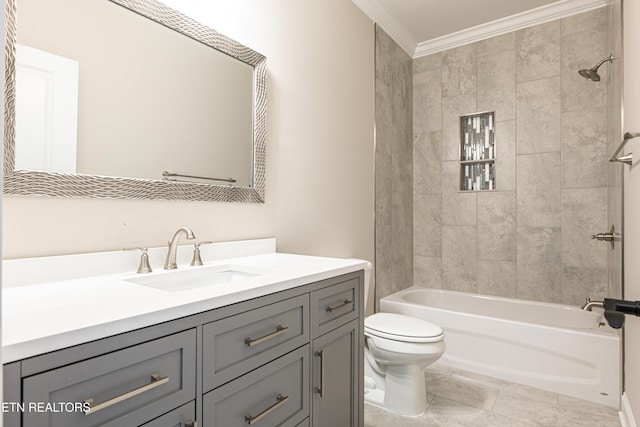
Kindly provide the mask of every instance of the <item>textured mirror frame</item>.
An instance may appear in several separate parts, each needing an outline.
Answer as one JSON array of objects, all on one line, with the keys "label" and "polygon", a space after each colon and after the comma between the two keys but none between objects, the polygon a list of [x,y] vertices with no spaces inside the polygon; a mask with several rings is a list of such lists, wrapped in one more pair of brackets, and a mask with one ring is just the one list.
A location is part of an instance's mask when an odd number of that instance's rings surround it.
[{"label": "textured mirror frame", "polygon": [[253,186],[247,187],[153,180],[38,171],[14,170],[15,160],[15,88],[16,0],[5,0],[5,57],[4,124],[3,193],[11,195],[87,198],[168,200],[214,201],[263,203],[265,194],[266,130],[266,57],[235,41],[154,0],[109,0],[248,64],[254,66],[254,107]]}]

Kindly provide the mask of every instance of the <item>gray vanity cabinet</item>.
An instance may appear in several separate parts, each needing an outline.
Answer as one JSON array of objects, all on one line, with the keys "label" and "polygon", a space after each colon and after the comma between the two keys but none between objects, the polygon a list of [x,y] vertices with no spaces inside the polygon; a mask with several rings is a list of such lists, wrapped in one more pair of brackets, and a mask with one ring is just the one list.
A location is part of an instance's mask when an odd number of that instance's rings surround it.
[{"label": "gray vanity cabinet", "polygon": [[[6,427],[228,427],[252,425],[263,427],[363,427],[363,320],[360,296],[363,275],[361,271],[350,273],[109,337],[6,364],[3,370],[4,401],[25,405],[24,409],[5,412],[3,418]],[[70,410],[59,405],[81,405],[80,409]],[[58,405],[59,411],[51,410],[46,404]],[[34,410],[30,405],[43,405]]]}]

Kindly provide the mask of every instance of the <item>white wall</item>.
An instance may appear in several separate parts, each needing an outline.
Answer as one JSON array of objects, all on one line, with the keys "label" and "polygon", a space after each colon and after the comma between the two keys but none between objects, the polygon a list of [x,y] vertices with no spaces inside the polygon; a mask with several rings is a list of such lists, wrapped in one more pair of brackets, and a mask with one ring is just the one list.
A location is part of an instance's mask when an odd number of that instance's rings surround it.
[{"label": "white wall", "polygon": [[267,56],[268,80],[268,114],[266,190],[266,204],[252,204],[115,200],[81,200],[54,198],[4,197],[3,245],[5,258],[13,258],[112,250],[133,246],[160,246],[165,244],[177,227],[185,225],[192,228],[199,239],[217,241],[276,236],[279,251],[338,257],[358,257],[373,260],[373,148],[374,26],[349,0],[326,0],[313,2],[244,0],[228,0],[213,2],[171,0],[166,3]]},{"label": "white wall", "polygon": [[[629,300],[640,300],[640,224],[640,139],[635,139],[629,143],[625,153],[634,152],[634,167],[629,168],[625,166],[625,233],[624,240],[625,264],[624,297]],[[640,2],[633,0],[623,2],[624,19],[624,131],[640,131],[640,81],[638,74],[640,67]],[[640,421],[640,318],[627,316],[625,330],[625,388],[635,419]]]}]

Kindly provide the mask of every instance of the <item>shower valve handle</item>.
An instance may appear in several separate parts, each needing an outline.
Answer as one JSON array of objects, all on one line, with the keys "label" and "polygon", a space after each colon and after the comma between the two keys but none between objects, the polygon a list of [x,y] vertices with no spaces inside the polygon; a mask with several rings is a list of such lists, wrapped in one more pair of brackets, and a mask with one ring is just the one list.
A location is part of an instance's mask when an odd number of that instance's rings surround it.
[{"label": "shower valve handle", "polygon": [[615,240],[617,240],[622,236],[618,233],[616,233],[614,225],[611,225],[610,231],[608,232],[602,233],[598,233],[591,236],[591,239],[595,239],[599,241],[605,241],[610,242],[611,248],[614,249],[615,247]]},{"label": "shower valve handle", "polygon": [[598,233],[591,236],[591,239],[596,239],[600,241],[613,241],[615,237],[616,236],[612,233]]}]

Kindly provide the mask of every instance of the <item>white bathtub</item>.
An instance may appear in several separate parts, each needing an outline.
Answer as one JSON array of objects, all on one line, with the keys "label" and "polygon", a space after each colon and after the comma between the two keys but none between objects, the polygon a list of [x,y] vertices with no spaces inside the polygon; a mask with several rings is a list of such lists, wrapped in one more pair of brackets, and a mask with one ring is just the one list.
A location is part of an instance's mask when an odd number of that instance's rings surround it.
[{"label": "white bathtub", "polygon": [[602,323],[601,313],[584,311],[578,307],[428,288],[412,287],[381,299],[380,311],[405,314],[427,320],[440,326],[445,331],[446,351],[440,362],[447,365],[619,408],[621,392],[621,346],[619,332]]}]

